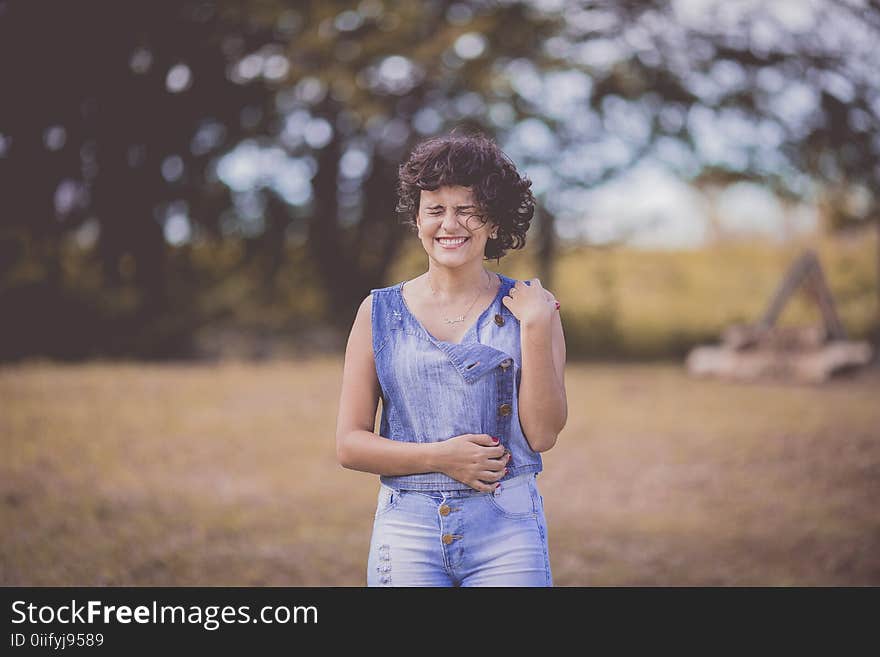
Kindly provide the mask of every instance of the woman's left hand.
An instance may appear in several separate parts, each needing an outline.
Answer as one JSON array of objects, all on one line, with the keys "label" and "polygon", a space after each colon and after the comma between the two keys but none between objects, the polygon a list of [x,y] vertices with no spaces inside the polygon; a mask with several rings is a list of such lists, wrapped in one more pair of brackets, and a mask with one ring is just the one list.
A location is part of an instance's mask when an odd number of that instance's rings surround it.
[{"label": "woman's left hand", "polygon": [[559,306],[553,294],[543,288],[538,278],[534,278],[526,282],[517,280],[506,296],[502,297],[502,302],[523,325],[547,323]]}]

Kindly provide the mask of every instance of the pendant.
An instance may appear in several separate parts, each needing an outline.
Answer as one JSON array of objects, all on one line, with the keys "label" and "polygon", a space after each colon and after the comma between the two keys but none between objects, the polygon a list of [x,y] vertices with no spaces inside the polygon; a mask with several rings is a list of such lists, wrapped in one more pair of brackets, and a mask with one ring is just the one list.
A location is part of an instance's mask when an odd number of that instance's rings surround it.
[{"label": "pendant", "polygon": [[445,322],[448,324],[453,324],[455,323],[464,321],[464,316],[462,315],[457,318],[451,319],[445,318]]}]

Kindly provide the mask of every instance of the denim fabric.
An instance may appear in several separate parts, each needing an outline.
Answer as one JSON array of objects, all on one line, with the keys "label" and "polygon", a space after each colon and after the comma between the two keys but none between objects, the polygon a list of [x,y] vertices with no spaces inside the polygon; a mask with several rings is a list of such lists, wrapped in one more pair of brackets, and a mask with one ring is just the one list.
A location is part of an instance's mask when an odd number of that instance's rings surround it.
[{"label": "denim fabric", "polygon": [[512,478],[493,493],[484,493],[473,490],[421,491],[398,489],[380,484],[368,561],[367,584],[372,586],[553,586],[546,537],[547,532],[542,498],[537,489],[535,473],[528,473]]},{"label": "denim fabric", "polygon": [[[402,292],[403,282],[389,287],[372,290],[372,335],[376,369],[381,390],[382,408],[379,435],[395,440],[418,443],[439,442],[465,433],[494,435],[512,454],[506,478],[542,471],[542,457],[529,446],[519,421],[518,394],[521,373],[520,323],[501,300],[517,281],[498,273],[501,284],[494,300],[471,325],[459,343],[439,341],[427,331],[406,306]],[[434,491],[471,488],[441,473],[430,472],[391,477],[382,475],[381,482],[394,489]]]}]

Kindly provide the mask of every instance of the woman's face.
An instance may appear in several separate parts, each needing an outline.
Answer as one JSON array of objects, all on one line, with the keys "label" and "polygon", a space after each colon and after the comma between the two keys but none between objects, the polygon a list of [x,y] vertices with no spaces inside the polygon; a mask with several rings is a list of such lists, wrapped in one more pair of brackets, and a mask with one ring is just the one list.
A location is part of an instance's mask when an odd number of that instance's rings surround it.
[{"label": "woman's face", "polygon": [[[454,267],[459,266],[475,258],[482,262],[487,240],[497,230],[491,219],[482,225],[471,188],[460,186],[443,186],[434,191],[421,190],[419,208],[417,217],[418,233],[424,248],[429,256],[441,264]],[[451,240],[440,238],[459,238]]]}]

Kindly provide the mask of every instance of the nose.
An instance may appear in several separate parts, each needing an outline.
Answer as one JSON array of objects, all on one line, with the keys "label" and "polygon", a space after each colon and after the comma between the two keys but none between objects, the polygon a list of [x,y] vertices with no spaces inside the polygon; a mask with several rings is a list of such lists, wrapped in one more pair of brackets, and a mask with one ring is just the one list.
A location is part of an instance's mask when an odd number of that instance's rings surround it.
[{"label": "nose", "polygon": [[446,234],[455,233],[458,229],[460,223],[453,209],[450,209],[444,214],[441,227]]}]

